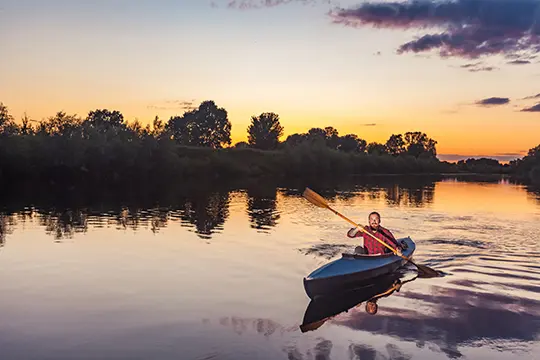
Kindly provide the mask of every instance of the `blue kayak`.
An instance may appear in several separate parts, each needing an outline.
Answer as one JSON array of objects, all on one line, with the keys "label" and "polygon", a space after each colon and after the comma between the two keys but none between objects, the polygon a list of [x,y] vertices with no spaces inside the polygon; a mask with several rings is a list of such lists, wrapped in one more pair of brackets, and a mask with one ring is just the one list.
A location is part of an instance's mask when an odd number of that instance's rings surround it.
[{"label": "blue kayak", "polygon": [[[403,266],[407,261],[402,258],[391,253],[376,255],[372,255],[349,253],[343,253],[342,257],[320,267],[304,278],[304,287],[306,292],[310,299],[350,289],[356,286],[360,286],[364,282],[375,277],[391,273]],[[413,254],[416,248],[414,241],[409,237],[397,239],[406,248],[401,252],[405,257],[410,258]]]}]

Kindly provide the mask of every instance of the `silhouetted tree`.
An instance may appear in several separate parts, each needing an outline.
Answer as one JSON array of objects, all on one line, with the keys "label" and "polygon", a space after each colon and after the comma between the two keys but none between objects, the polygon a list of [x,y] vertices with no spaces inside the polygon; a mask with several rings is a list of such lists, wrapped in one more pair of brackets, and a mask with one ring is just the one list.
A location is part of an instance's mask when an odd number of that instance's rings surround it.
[{"label": "silhouetted tree", "polygon": [[101,134],[107,133],[111,136],[116,135],[121,129],[125,128],[125,124],[123,115],[119,111],[115,110],[111,111],[107,109],[98,109],[96,110],[90,111],[86,119],[85,124],[88,128],[88,130],[92,129]]},{"label": "silhouetted tree", "polygon": [[338,149],[340,145],[340,139],[338,131],[334,128],[330,126],[326,127],[325,126],[324,132],[325,130],[326,142],[327,146],[332,149]]},{"label": "silhouetted tree", "polygon": [[194,128],[193,116],[189,114],[185,114],[182,116],[177,116],[171,117],[165,127],[165,131],[179,144],[184,145],[196,145],[195,140],[193,136]]},{"label": "silhouetted tree", "polygon": [[198,108],[185,113],[180,117],[171,117],[166,127],[171,133],[173,137],[179,144],[215,148],[221,148],[225,145],[230,145],[231,141],[230,132],[231,134],[231,124],[229,120],[227,111],[223,108],[217,107],[214,101],[208,100],[201,103]]},{"label": "silhouetted tree", "polygon": [[390,155],[398,156],[406,152],[406,148],[405,143],[401,134],[396,135],[394,134],[389,137],[386,143],[386,147]]},{"label": "silhouetted tree", "polygon": [[55,116],[50,117],[45,121],[40,123],[38,127],[38,133],[43,135],[44,134],[49,136],[69,138],[74,137],[81,137],[82,135],[81,127],[82,123],[82,120],[74,115],[67,115],[65,112],[61,111],[57,112]]},{"label": "silhouetted tree", "polygon": [[324,129],[320,128],[310,128],[307,134],[309,140],[314,141],[326,141],[326,132]]},{"label": "silhouetted tree", "polygon": [[303,142],[307,140],[308,137],[307,134],[302,134],[294,133],[296,134],[289,135],[286,140],[285,139],[284,145],[292,147],[297,146]]},{"label": "silhouetted tree", "polygon": [[361,153],[365,152],[367,144],[365,140],[358,138],[358,136],[354,134],[348,134],[339,138],[339,145],[338,150],[346,152],[352,152]]},{"label": "silhouetted tree", "polygon": [[424,133],[420,132],[405,132],[404,142],[407,149],[407,153],[415,157],[418,157],[424,153],[426,153],[434,158],[436,155],[436,146],[437,142],[429,137]]},{"label": "silhouetted tree", "polygon": [[231,124],[229,120],[227,111],[223,108],[217,107],[214,101],[203,101],[198,108],[190,112],[193,116],[195,123],[195,138],[198,145],[205,147],[220,148],[231,143]]},{"label": "silhouetted tree", "polygon": [[527,178],[531,181],[535,183],[540,183],[540,145],[536,146],[536,147],[529,149],[527,155],[520,159],[517,159],[510,162],[510,167],[513,172],[521,177]]},{"label": "silhouetted tree", "polygon": [[18,127],[14,121],[13,116],[9,113],[8,109],[4,104],[0,102],[0,135],[5,135],[7,136],[12,135],[16,135],[18,132]]},{"label": "silhouetted tree", "polygon": [[29,122],[31,121],[25,113],[25,114],[22,119],[22,125],[20,126],[19,133],[22,135],[30,135],[34,134],[34,129],[31,123]]},{"label": "silhouetted tree", "polygon": [[268,112],[260,114],[259,116],[252,116],[251,121],[252,121],[247,130],[248,132],[248,142],[251,147],[264,150],[271,150],[276,149],[279,143],[279,139],[283,134],[283,128],[280,123],[278,114]]},{"label": "silhouetted tree", "polygon": [[372,142],[368,144],[366,149],[368,153],[368,154],[379,155],[386,154],[388,153],[385,145],[376,142]]},{"label": "silhouetted tree", "polygon": [[149,134],[154,137],[157,138],[161,138],[163,134],[165,129],[165,125],[162,120],[160,120],[158,116],[155,116],[154,120],[152,124],[152,129],[150,130],[149,128]]},{"label": "silhouetted tree", "polygon": [[458,170],[462,171],[480,173],[501,173],[503,170],[503,166],[500,162],[495,159],[485,158],[476,159],[470,158],[466,160],[461,160],[456,163]]}]

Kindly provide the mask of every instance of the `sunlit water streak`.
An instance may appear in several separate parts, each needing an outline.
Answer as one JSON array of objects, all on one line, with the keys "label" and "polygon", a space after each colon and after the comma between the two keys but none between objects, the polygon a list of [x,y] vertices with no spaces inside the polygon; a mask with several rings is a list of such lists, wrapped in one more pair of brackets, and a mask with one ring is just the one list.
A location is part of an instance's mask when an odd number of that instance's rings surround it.
[{"label": "sunlit water streak", "polygon": [[505,182],[486,183],[449,180],[401,184],[398,180],[382,185],[371,182],[333,193],[323,193],[334,208],[363,223],[371,209],[380,211],[385,225],[398,237],[410,236],[418,243],[414,261],[444,271],[444,278],[414,280],[389,297],[380,300],[377,315],[367,315],[362,304],[331,319],[314,331],[302,333],[299,328],[309,301],[303,289],[302,278],[316,268],[357,245],[344,236],[350,226],[330,212],[314,207],[301,197],[301,189],[250,189],[190,195],[155,208],[116,207],[111,209],[31,207],[2,215],[0,222],[0,347],[3,359],[147,358],[174,359],[433,359],[461,358],[480,359],[534,359],[540,352],[540,203],[536,194],[523,187]]}]

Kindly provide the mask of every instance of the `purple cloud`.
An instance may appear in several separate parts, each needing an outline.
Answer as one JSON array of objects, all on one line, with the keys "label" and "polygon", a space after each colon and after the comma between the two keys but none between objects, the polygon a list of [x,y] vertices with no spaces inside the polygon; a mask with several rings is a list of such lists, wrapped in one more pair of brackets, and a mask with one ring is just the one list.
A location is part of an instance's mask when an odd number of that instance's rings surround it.
[{"label": "purple cloud", "polygon": [[525,108],[520,111],[525,112],[540,112],[540,103],[537,103],[536,105],[526,108]]},{"label": "purple cloud", "polygon": [[355,27],[371,26],[376,28],[424,30],[430,28],[435,29],[434,33],[425,34],[400,46],[397,50],[398,55],[409,52],[417,53],[438,50],[440,57],[457,57],[475,59],[483,56],[500,54],[510,57],[520,57],[540,53],[540,0],[470,0],[436,1],[431,0],[417,1],[410,0],[403,2],[367,2],[354,8],[333,10],[330,14],[334,23]]},{"label": "purple cloud", "polygon": [[227,6],[231,8],[243,10],[254,9],[258,9],[268,7],[273,7],[286,4],[293,3],[297,3],[312,4],[318,1],[316,0],[230,0]]},{"label": "purple cloud", "polygon": [[510,99],[509,98],[495,97],[491,97],[489,98],[483,99],[476,102],[477,105],[483,106],[487,106],[504,105],[509,103]]},{"label": "purple cloud", "polygon": [[540,98],[540,93],[538,93],[538,94],[530,96],[523,98],[523,100],[527,100]]},{"label": "purple cloud", "polygon": [[529,64],[532,62],[528,60],[516,59],[518,60],[515,60],[507,62],[508,64],[515,65],[524,65]]},{"label": "purple cloud", "polygon": [[467,69],[467,71],[472,72],[488,71],[492,71],[497,69],[497,67],[491,66],[485,66],[480,62],[478,63],[472,63],[461,65],[460,67],[464,69]]}]

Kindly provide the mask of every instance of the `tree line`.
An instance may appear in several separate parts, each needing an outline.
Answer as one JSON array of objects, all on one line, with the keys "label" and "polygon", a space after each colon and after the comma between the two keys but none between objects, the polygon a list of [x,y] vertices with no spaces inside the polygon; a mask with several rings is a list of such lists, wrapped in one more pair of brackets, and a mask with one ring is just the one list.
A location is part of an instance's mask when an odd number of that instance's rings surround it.
[{"label": "tree line", "polygon": [[[104,135],[108,137],[124,136],[131,137],[151,137],[172,140],[179,145],[218,149],[231,146],[231,131],[232,125],[225,109],[217,106],[214,101],[208,100],[202,102],[197,108],[185,112],[180,116],[172,116],[165,124],[156,116],[152,124],[144,127],[137,120],[132,123],[127,122],[121,112],[115,110],[99,109],[90,111],[85,119],[59,112],[34,126],[25,115],[20,126],[16,123],[5,105],[0,102],[0,135],[5,136],[29,135],[42,136],[61,136],[85,138],[94,138]],[[234,148],[250,148],[262,150],[277,150],[286,146],[293,147],[305,142],[319,142],[334,150],[357,153],[401,155],[406,154],[417,157],[422,156],[436,157],[436,141],[421,132],[409,132],[390,136],[386,143],[368,142],[354,134],[339,135],[338,130],[331,126],[323,128],[312,128],[306,133],[289,135],[284,142],[279,141],[285,132],[278,114],[270,112],[251,117],[251,123],[247,129],[248,140],[235,143]]]},{"label": "tree line", "polygon": [[[460,166],[437,160],[436,141],[421,132],[408,132],[404,134],[393,134],[383,143],[369,142],[353,133],[342,135],[334,127],[312,128],[305,133],[291,134],[281,141],[285,130],[277,113],[267,112],[252,117],[247,130],[247,140],[232,145],[231,136],[232,125],[226,110],[209,99],[195,108],[164,122],[156,116],[152,123],[144,126],[138,121],[128,122],[120,111],[104,109],[91,110],[84,118],[60,112],[38,123],[25,116],[18,125],[4,104],[0,102],[0,181],[37,180],[60,184],[86,182],[90,184],[101,183],[127,185],[137,182],[189,179],[219,179],[268,176],[275,178],[311,176],[341,176],[353,174],[384,173],[433,173],[467,171],[478,164],[469,160]],[[512,168],[531,167],[528,159],[525,165],[516,165]],[[489,162],[488,167],[493,170],[498,166]]]}]

